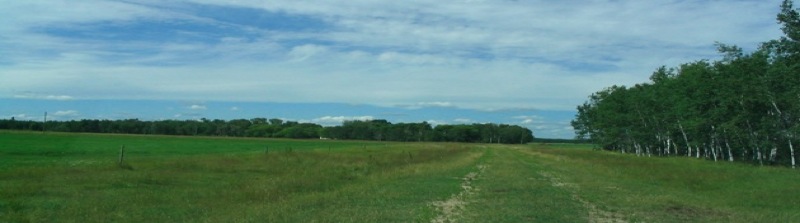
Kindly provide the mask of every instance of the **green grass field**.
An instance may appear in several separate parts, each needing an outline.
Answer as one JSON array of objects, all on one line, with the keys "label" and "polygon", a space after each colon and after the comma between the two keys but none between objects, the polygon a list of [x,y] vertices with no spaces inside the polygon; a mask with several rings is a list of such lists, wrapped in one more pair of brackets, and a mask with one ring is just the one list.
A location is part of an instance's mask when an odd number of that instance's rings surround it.
[{"label": "green grass field", "polygon": [[[435,143],[418,143],[220,138],[9,132],[0,132],[0,222],[687,222],[794,222],[800,219],[800,171],[782,168],[762,167],[680,158],[647,158],[591,150],[590,146],[558,144],[502,145]],[[119,151],[125,145],[125,165],[118,165]]]}]

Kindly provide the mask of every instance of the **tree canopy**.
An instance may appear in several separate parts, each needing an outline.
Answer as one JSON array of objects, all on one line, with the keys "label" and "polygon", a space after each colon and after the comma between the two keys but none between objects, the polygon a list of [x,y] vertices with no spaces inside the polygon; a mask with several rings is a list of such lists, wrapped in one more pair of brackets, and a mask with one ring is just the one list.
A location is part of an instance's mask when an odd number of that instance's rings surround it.
[{"label": "tree canopy", "polygon": [[534,138],[531,130],[516,125],[494,124],[446,125],[433,126],[427,122],[417,123],[391,123],[385,120],[354,121],[345,121],[342,125],[325,127],[317,124],[261,118],[247,119],[222,120],[218,119],[145,121],[136,119],[114,120],[79,120],[38,122],[34,121],[18,121],[13,118],[6,120],[0,120],[0,129],[25,130],[40,131],[46,128],[47,131],[70,132],[172,135],[197,136],[263,137],[305,139],[318,138],[329,139],[415,142],[426,141],[492,143],[518,144],[531,142]]},{"label": "tree canopy", "polygon": [[578,138],[591,140],[603,149],[643,155],[670,156],[688,156],[716,160],[743,161],[761,164],[795,165],[794,145],[798,143],[797,135],[800,131],[800,58],[800,16],[790,0],[785,0],[776,19],[785,35],[779,39],[764,42],[754,52],[744,52],[740,47],[717,43],[717,48],[722,57],[719,61],[700,60],[683,64],[675,68],[659,67],[650,77],[650,82],[630,86],[612,86],[592,94],[585,103],[577,107],[577,114],[572,124]]}]

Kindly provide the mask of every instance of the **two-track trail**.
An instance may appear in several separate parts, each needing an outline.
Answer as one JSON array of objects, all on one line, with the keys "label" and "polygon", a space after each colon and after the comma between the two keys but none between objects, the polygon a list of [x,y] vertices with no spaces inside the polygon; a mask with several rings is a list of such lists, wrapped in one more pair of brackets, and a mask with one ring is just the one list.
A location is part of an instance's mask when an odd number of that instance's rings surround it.
[{"label": "two-track trail", "polygon": [[597,205],[581,197],[579,185],[567,182],[548,166],[541,164],[541,159],[549,159],[530,152],[528,148],[522,147],[503,146],[489,148],[479,162],[475,164],[475,171],[463,176],[461,184],[462,190],[448,199],[441,201],[434,201],[431,205],[440,213],[430,222],[626,222],[618,216],[604,210]]},{"label": "two-track trail", "polygon": [[478,192],[478,189],[473,186],[472,184],[482,173],[485,170],[486,166],[482,165],[478,165],[476,171],[469,173],[462,178],[461,188],[462,190],[457,194],[455,194],[448,199],[443,201],[434,201],[431,205],[438,211],[438,215],[430,222],[438,223],[451,222],[457,222],[461,215],[471,196]]}]

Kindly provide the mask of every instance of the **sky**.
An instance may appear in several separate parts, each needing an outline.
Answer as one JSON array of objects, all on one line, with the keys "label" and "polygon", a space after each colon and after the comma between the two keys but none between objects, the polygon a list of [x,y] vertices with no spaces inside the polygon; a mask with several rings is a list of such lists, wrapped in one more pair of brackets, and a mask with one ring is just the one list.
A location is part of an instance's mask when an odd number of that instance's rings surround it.
[{"label": "sky", "polygon": [[136,118],[148,120],[179,119],[231,119],[265,117],[336,126],[344,120],[385,119],[393,123],[426,121],[435,124],[502,123],[528,127],[541,138],[574,138],[569,122],[575,115],[575,107],[583,103],[590,94],[612,85],[630,85],[647,82],[651,73],[660,66],[672,67],[695,60],[719,58],[714,43],[734,44],[748,50],[782,35],[775,19],[781,0],[581,0],[559,1],[531,0],[491,0],[381,1],[359,0],[337,1],[257,0],[136,0],[114,1],[31,0],[3,2],[0,12],[0,118],[41,120],[46,112],[55,120]]}]

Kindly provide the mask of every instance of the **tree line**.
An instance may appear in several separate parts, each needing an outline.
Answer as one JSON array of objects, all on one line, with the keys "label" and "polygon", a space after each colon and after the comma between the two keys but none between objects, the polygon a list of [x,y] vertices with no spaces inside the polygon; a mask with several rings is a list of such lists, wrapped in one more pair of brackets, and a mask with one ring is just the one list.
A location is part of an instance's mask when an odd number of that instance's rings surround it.
[{"label": "tree line", "polygon": [[799,142],[800,122],[800,15],[789,0],[784,0],[776,20],[782,27],[783,37],[765,42],[752,52],[746,53],[736,46],[716,44],[723,57],[717,61],[701,60],[682,64],[675,68],[659,67],[650,77],[650,82],[630,86],[612,86],[590,95],[588,101],[577,107],[577,114],[572,124],[578,138],[591,140],[603,149],[649,156],[686,156],[714,160],[740,161],[764,165],[783,165],[795,167],[795,145]]},{"label": "tree line", "polygon": [[522,144],[530,142],[534,139],[532,131],[526,128],[514,125],[498,124],[470,124],[448,125],[437,125],[434,127],[430,124],[426,122],[418,123],[402,123],[394,124],[390,123],[385,120],[380,120],[364,121],[354,120],[352,121],[346,121],[340,126],[326,127],[323,132],[323,136],[338,139],[405,141],[405,142],[422,141],[449,142],[492,143],[515,144]]},{"label": "tree line", "polygon": [[375,120],[363,121],[359,120],[345,121],[342,125],[325,127],[317,124],[261,118],[225,120],[216,119],[184,120],[168,120],[148,121],[135,119],[113,120],[94,120],[90,119],[61,121],[20,121],[12,118],[0,120],[0,129],[17,130],[67,132],[168,135],[198,136],[259,137],[305,139],[319,138],[324,139],[362,140],[416,142],[426,141],[518,144],[531,142],[534,138],[532,131],[526,128],[514,125],[498,124],[481,124],[439,125],[434,126],[426,122],[418,123],[391,123],[385,120]]}]

